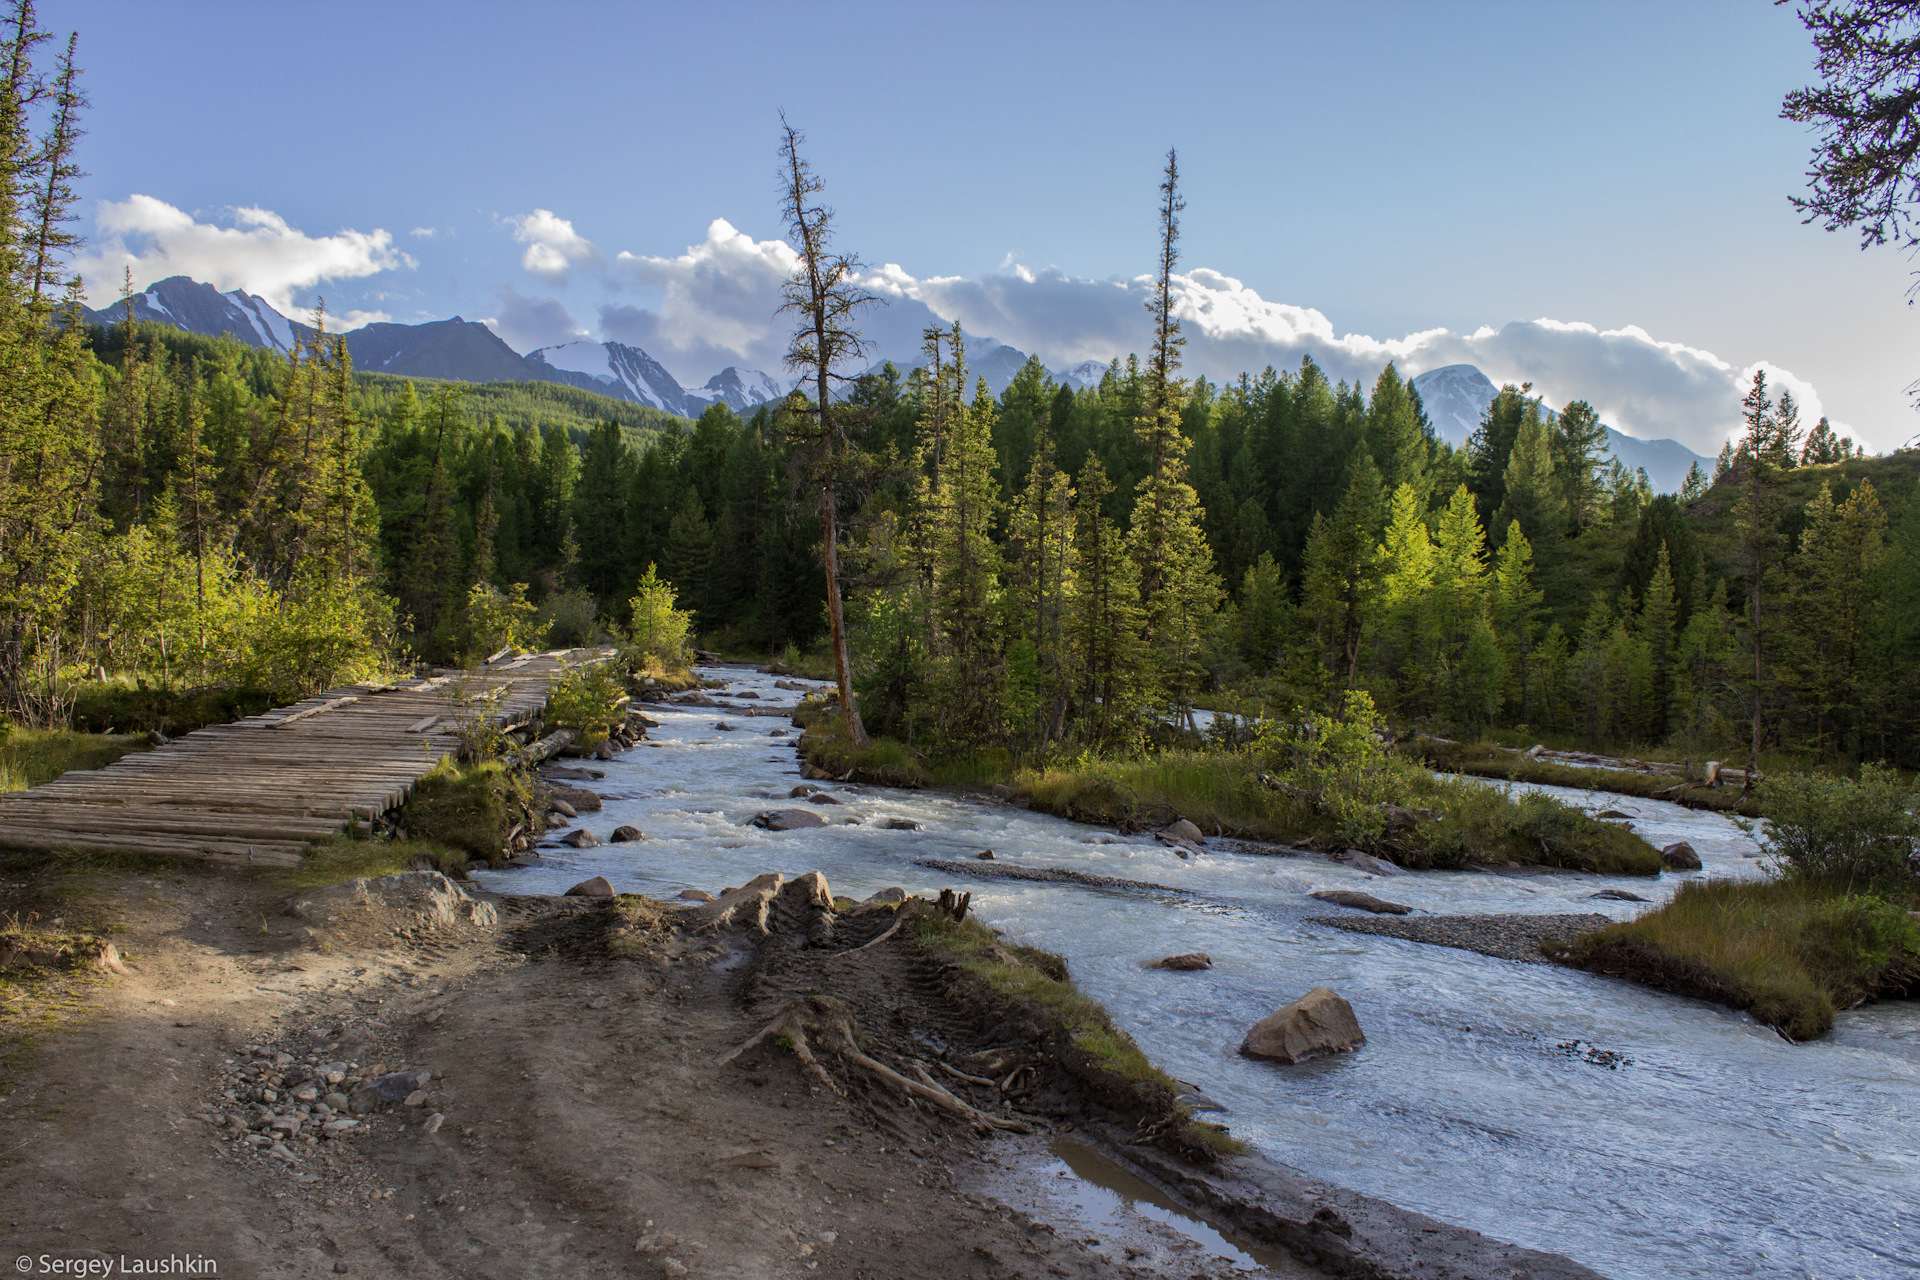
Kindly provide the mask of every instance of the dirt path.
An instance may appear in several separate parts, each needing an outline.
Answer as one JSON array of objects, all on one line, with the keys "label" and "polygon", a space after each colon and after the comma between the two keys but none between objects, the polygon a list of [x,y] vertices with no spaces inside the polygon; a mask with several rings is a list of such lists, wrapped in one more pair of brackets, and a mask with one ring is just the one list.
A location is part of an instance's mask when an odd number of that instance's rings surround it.
[{"label": "dirt path", "polygon": [[[1139,1230],[1117,1259],[986,1194],[986,1177],[1036,1154],[1037,1139],[977,1137],[947,1117],[855,1091],[844,1099],[805,1081],[788,1054],[769,1046],[724,1069],[714,1063],[792,991],[818,982],[818,963],[864,968],[840,983],[872,1048],[942,1031],[925,974],[882,946],[853,959],[760,960],[736,942],[712,943],[680,960],[643,926],[634,959],[608,956],[603,908],[579,901],[504,899],[498,928],[414,928],[397,937],[380,911],[312,927],[278,913],[288,889],[272,880],[172,870],[97,882],[91,900],[47,901],[45,886],[18,879],[5,887],[14,908],[118,918],[127,974],[77,989],[65,1012],[46,1013],[46,991],[10,1001],[11,1051],[0,1095],[0,1213],[8,1255],[29,1257],[34,1275],[63,1260],[175,1258],[211,1260],[220,1276],[682,1276],[1151,1276],[1229,1273],[1174,1231]],[[352,1137],[287,1143],[295,1159],[282,1161],[233,1136],[223,1117],[248,1105],[226,1097],[253,1045],[374,1068],[431,1070],[424,1103],[376,1111]],[[37,1044],[22,1041],[22,1025],[38,1022]]]}]

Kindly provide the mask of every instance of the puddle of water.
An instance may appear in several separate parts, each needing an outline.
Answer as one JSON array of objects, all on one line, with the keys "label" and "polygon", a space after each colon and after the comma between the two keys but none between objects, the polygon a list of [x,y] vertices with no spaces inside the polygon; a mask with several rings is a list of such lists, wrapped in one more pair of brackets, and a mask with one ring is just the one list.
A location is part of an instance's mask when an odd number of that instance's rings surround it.
[{"label": "puddle of water", "polygon": [[[1086,1145],[1064,1137],[1048,1146],[1072,1179],[1062,1178],[1055,1190],[1075,1205],[1085,1222],[1120,1226],[1125,1211],[1137,1213],[1184,1235],[1212,1255],[1225,1260],[1240,1270],[1292,1270],[1292,1258],[1280,1250],[1233,1240],[1213,1224],[1197,1216],[1148,1183]],[[1062,1171],[1049,1169],[1056,1176]]]}]

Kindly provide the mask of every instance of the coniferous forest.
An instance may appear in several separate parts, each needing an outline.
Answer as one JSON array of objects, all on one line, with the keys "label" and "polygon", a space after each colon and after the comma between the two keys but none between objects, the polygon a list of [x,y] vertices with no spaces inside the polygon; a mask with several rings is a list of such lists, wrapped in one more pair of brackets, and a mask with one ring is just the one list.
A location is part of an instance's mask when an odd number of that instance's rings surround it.
[{"label": "coniferous forest", "polygon": [[[919,367],[836,365],[826,432],[811,382],[746,420],[719,404],[693,423],[549,384],[441,385],[359,375],[325,326],[290,357],[148,324],[77,325],[78,282],[65,279],[81,91],[68,59],[37,75],[18,58],[0,104],[0,269],[6,369],[0,493],[0,689],[14,718],[52,726],[68,717],[90,678],[169,688],[246,687],[285,697],[412,664],[467,661],[508,644],[571,644],[622,632],[646,571],[671,584],[705,648],[814,665],[829,633],[821,501],[830,492],[851,670],[866,728],[934,758],[997,750],[1024,761],[1083,751],[1133,753],[1192,734],[1196,706],[1267,718],[1333,706],[1362,689],[1396,727],[1455,737],[1507,732],[1586,746],[1913,764],[1920,753],[1920,517],[1914,453],[1869,459],[1756,379],[1716,472],[1663,496],[1603,454],[1604,427],[1583,401],[1552,410],[1525,387],[1503,387],[1465,449],[1438,440],[1409,382],[1390,364],[1368,385],[1331,380],[1309,360],[1221,385],[1183,376],[1170,291],[1183,205],[1172,155],[1163,176],[1153,348],[1112,365],[1096,388],[1066,389],[1033,359],[997,397],[969,373],[963,333],[931,329]],[[856,355],[858,297],[842,316]]]}]

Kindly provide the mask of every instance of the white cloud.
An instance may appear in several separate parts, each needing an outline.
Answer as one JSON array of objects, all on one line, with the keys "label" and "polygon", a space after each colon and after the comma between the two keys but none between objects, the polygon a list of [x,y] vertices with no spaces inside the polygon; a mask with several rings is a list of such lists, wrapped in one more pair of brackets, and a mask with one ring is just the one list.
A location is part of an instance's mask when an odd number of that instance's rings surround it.
[{"label": "white cloud", "polygon": [[437,235],[438,229],[434,227],[414,227],[408,234],[413,237],[423,239],[432,239]]},{"label": "white cloud", "polygon": [[[1554,407],[1585,398],[1616,428],[1643,438],[1672,438],[1709,455],[1738,427],[1738,405],[1755,368],[1766,368],[1770,385],[1792,389],[1809,424],[1823,412],[1816,388],[1789,371],[1761,361],[1740,365],[1700,348],[1656,338],[1635,325],[1612,329],[1546,318],[1482,327],[1468,334],[1437,328],[1385,339],[1342,332],[1318,309],[1267,300],[1243,282],[1209,268],[1196,268],[1175,278],[1175,305],[1188,339],[1184,369],[1222,382],[1269,366],[1289,371],[1309,356],[1333,378],[1370,385],[1390,359],[1407,377],[1455,362],[1477,365],[1494,383],[1527,382]],[[894,263],[873,269],[863,283],[893,305],[867,312],[861,325],[878,358],[916,359],[923,326],[958,320],[966,330],[1038,355],[1053,368],[1145,351],[1150,343],[1149,278],[1094,280],[1019,265],[981,277],[916,277]],[[728,363],[780,373],[789,323],[775,311],[796,255],[782,240],[759,241],[716,218],[704,241],[671,258],[619,253],[614,272],[662,295],[657,308],[610,304],[599,311],[603,336],[643,347],[691,386]]]},{"label": "white cloud", "polygon": [[130,268],[137,288],[171,275],[185,275],[225,290],[239,288],[262,297],[285,315],[294,312],[293,294],[328,280],[358,278],[416,263],[410,256],[393,248],[389,232],[344,230],[325,237],[310,237],[270,210],[247,206],[231,211],[231,226],[198,221],[192,215],[151,196],[136,194],[123,202],[103,201],[95,219],[97,237],[94,247],[76,261],[91,304],[101,306],[118,297],[124,271]]},{"label": "white cloud", "polygon": [[528,246],[522,258],[522,266],[528,271],[556,282],[565,281],[573,264],[599,261],[598,247],[576,232],[571,222],[546,209],[536,209],[533,213],[509,220],[514,229],[515,240]]},{"label": "white cloud", "polygon": [[499,315],[482,321],[515,351],[524,354],[537,348],[555,345],[588,336],[586,329],[578,324],[561,301],[553,297],[527,298],[509,286],[500,289],[501,307]]}]

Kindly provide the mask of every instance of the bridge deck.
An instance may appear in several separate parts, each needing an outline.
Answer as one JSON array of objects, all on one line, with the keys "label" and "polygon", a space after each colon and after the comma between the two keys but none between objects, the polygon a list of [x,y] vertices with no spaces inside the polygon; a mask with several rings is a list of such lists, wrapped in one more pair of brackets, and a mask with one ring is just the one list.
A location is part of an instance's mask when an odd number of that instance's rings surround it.
[{"label": "bridge deck", "polygon": [[526,723],[545,706],[552,682],[569,666],[604,656],[605,651],[562,650],[507,659],[482,667],[476,675],[335,688],[270,713],[197,730],[151,751],[129,755],[100,770],[73,770],[37,788],[0,795],[0,848],[127,850],[254,866],[294,866],[306,845],[333,836],[355,819],[365,822],[402,803],[417,780],[458,747],[455,726],[478,717],[508,727]]}]

